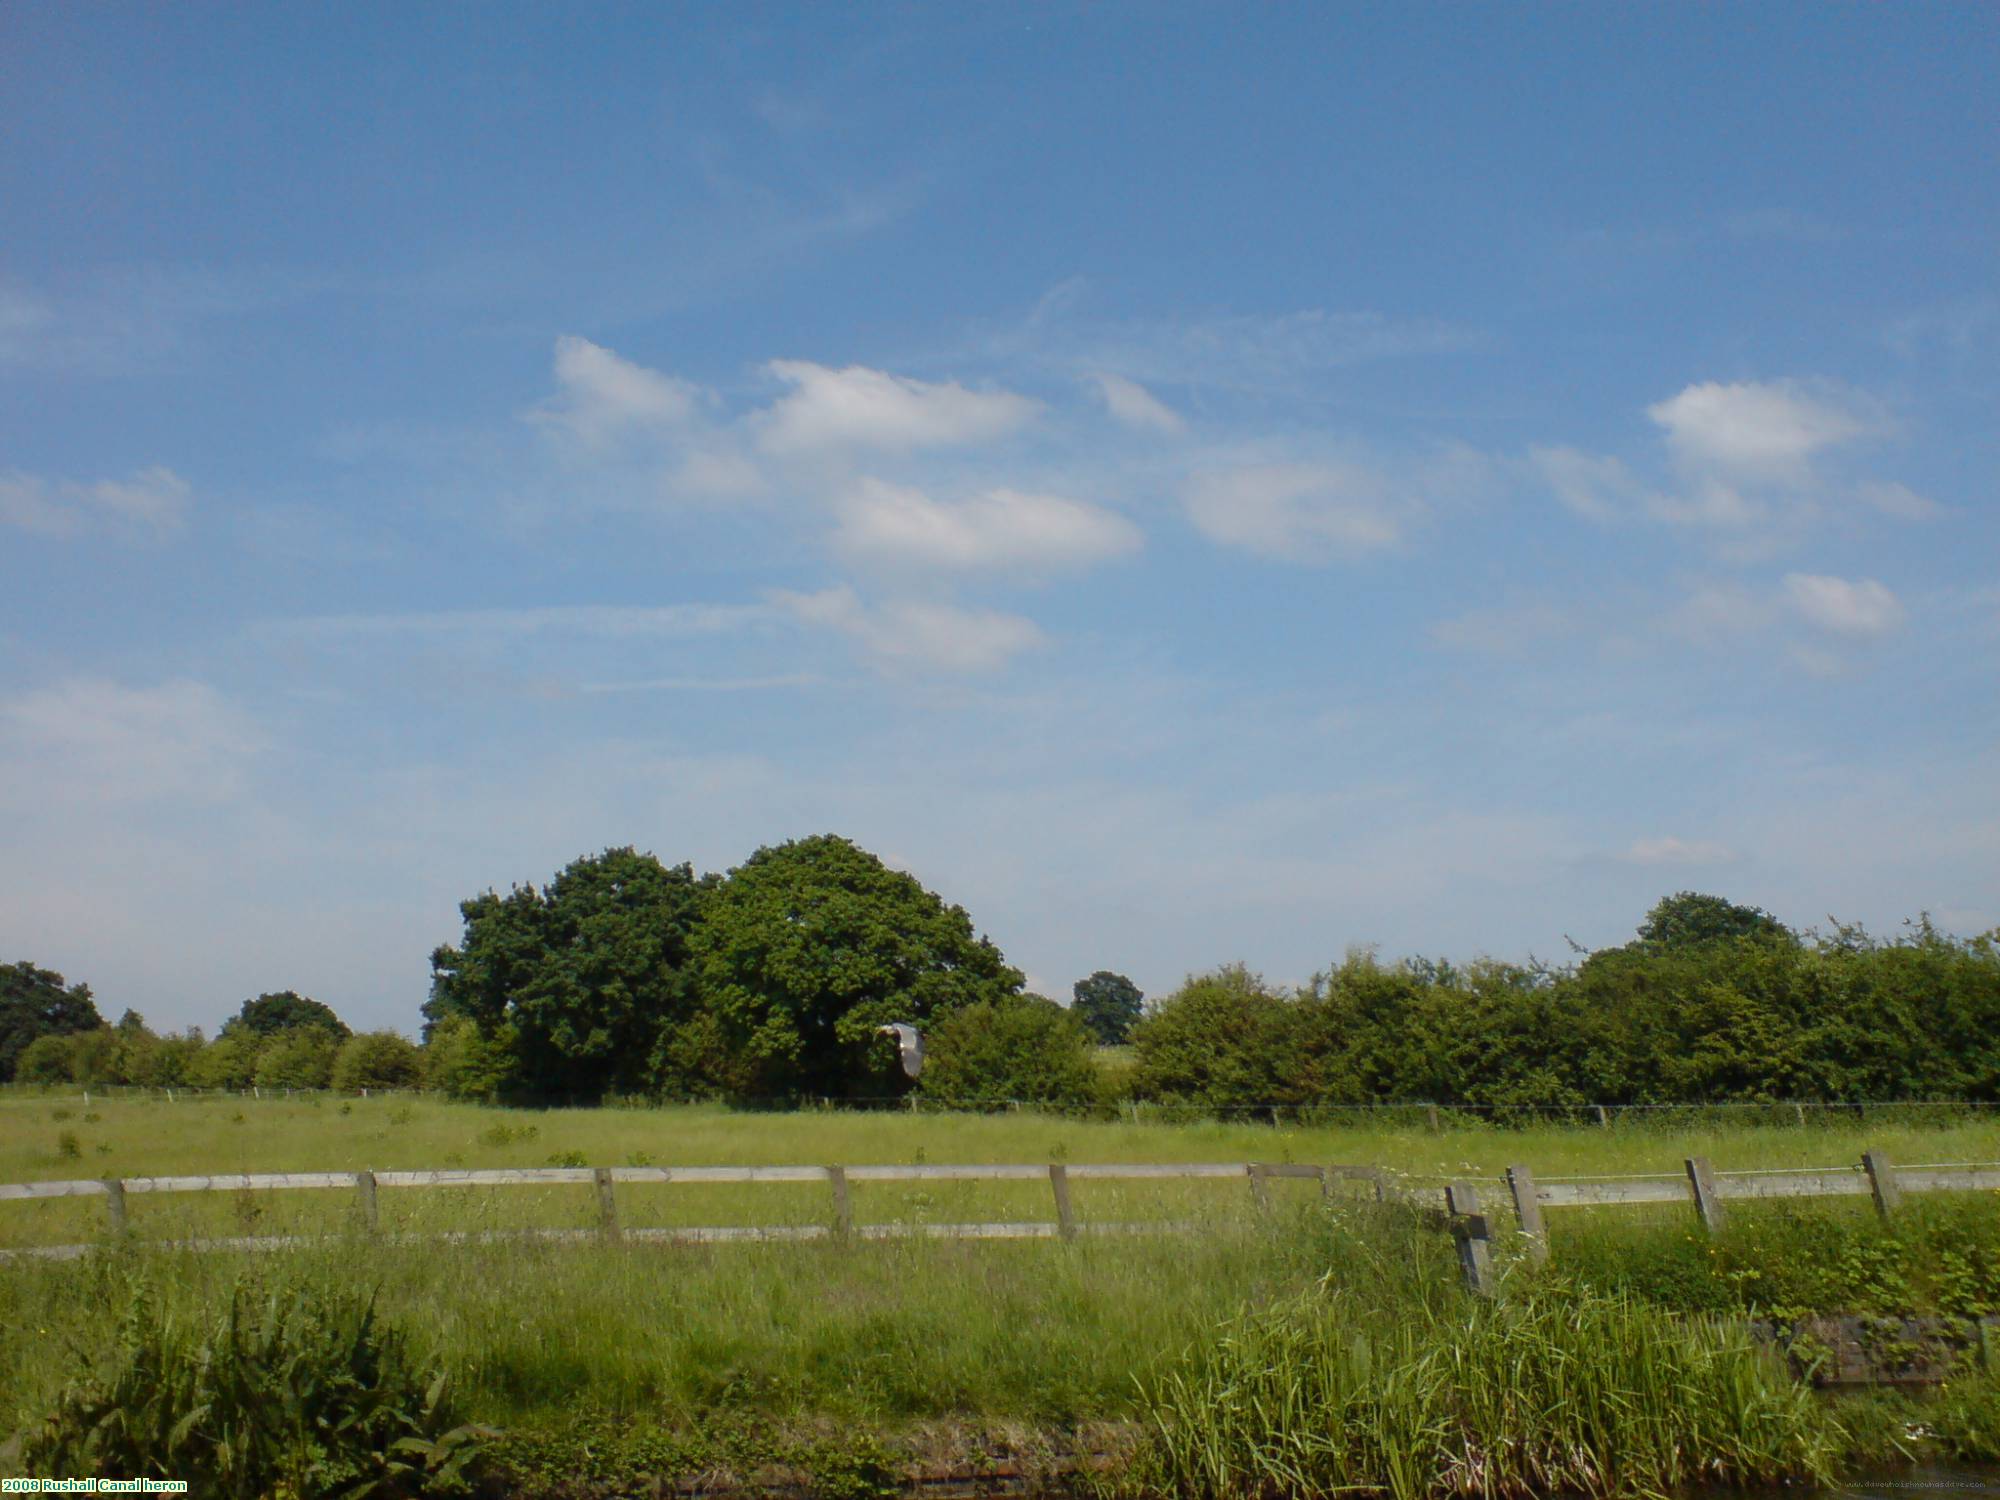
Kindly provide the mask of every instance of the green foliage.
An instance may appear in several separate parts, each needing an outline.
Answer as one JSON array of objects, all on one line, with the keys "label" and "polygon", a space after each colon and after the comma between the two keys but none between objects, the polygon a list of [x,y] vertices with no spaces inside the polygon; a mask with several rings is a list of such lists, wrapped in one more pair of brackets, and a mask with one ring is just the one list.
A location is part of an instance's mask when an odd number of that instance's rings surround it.
[{"label": "green foliage", "polygon": [[18,1082],[39,1084],[58,1084],[71,1082],[73,1039],[72,1034],[45,1034],[35,1038],[22,1052],[17,1060],[15,1076]]},{"label": "green foliage", "polygon": [[236,1015],[223,1023],[222,1033],[226,1035],[238,1030],[246,1030],[261,1038],[269,1038],[282,1033],[308,1027],[323,1029],[343,1039],[350,1034],[349,1029],[329,1006],[289,990],[265,993],[245,1002]]},{"label": "green foliage", "polygon": [[75,1033],[70,1038],[70,1080],[85,1086],[126,1081],[120,1068],[121,1036],[113,1027],[101,1026]]},{"label": "green foliage", "polygon": [[241,1089],[251,1087],[258,1061],[259,1038],[246,1027],[220,1035],[201,1049],[189,1062],[188,1081],[196,1087],[207,1089]]},{"label": "green foliage", "polygon": [[1717,896],[1685,891],[1662,899],[1652,908],[1638,931],[1636,946],[1657,950],[1685,948],[1717,941],[1752,938],[1792,941],[1790,931],[1763,909],[1739,905]]},{"label": "green foliage", "polygon": [[1716,898],[1687,896],[1661,903],[1648,927],[1661,936],[1593,954],[1575,970],[1559,972],[1481,961],[1461,967],[1416,959],[1391,967],[1358,953],[1290,996],[1274,993],[1236,968],[1192,979],[1133,1030],[1139,1096],[1223,1108],[1248,1105],[1414,1101],[1493,1108],[1514,1122],[1535,1106],[1932,1099],[2000,1100],[2000,949],[1991,937],[1955,940],[1921,920],[1894,943],[1876,942],[1855,927],[1802,943],[1747,908],[1712,909]]},{"label": "green foliage", "polygon": [[664,1036],[657,1058],[660,1080],[668,1089],[697,1093],[717,1090],[739,1097],[892,1092],[902,1085],[889,1049],[876,1047],[876,1027],[898,1020],[923,1025],[957,1008],[1018,993],[1024,980],[989,940],[975,936],[969,916],[842,837],[826,835],[761,849],[718,886],[693,941],[705,1013],[695,1024]]},{"label": "green foliage", "polygon": [[441,1092],[453,1099],[490,1102],[499,1098],[509,1079],[513,1062],[515,1039],[511,1028],[503,1026],[492,1036],[484,1035],[472,1015],[449,1015],[435,1024],[422,1051],[422,1081],[425,1088]]},{"label": "green foliage", "polygon": [[511,1037],[511,1058],[502,1091],[538,1097],[596,1101],[609,1092],[638,1092],[650,1084],[649,1066],[661,1033],[692,1014],[696,998],[689,963],[689,938],[700,919],[707,889],[685,864],[673,868],[626,846],[572,862],[544,889],[518,885],[504,897],[490,891],[461,904],[465,932],[460,945],[434,951],[432,995],[424,1008],[428,1033],[450,1016],[470,1016],[485,1039]]},{"label": "green foliage", "polygon": [[1699,1484],[1833,1479],[1841,1431],[1740,1329],[1705,1320],[1676,1318],[1634,1299],[1599,1296],[1548,1282],[1494,1304],[1439,1297],[1401,1308],[1393,1319],[1348,1293],[1319,1291],[1235,1321],[1148,1387],[1162,1489],[1210,1500],[1274,1494],[1314,1498],[1369,1490],[1402,1500],[1475,1492],[1494,1500],[1562,1493],[1650,1497]]},{"label": "green foliage", "polygon": [[23,1441],[22,1462],[35,1475],[113,1474],[185,1480],[191,1493],[256,1500],[271,1496],[391,1497],[465,1494],[490,1429],[452,1424],[448,1377],[417,1365],[400,1334],[377,1321],[373,1298],[303,1284],[260,1291],[247,1281],[238,1285],[220,1316],[204,1325],[166,1313],[143,1282],[133,1291],[115,1345],[77,1349],[79,1373]]},{"label": "green foliage", "polygon": [[1076,1015],[1037,995],[1008,996],[973,1003],[946,1014],[926,1037],[926,1056],[920,1091],[948,1102],[1014,1100],[1064,1107],[1088,1105],[1094,1098],[1098,1082],[1089,1037]]},{"label": "green foliage", "polygon": [[352,1036],[342,1043],[332,1064],[330,1084],[336,1090],[351,1092],[362,1089],[413,1088],[421,1081],[422,1060],[415,1045],[394,1031],[381,1030]]},{"label": "green foliage", "polygon": [[21,1057],[38,1037],[63,1035],[97,1028],[102,1022],[86,984],[67,985],[61,974],[40,968],[25,960],[0,967],[0,1081],[15,1079]]},{"label": "green foliage", "polygon": [[340,1038],[333,1031],[307,1024],[269,1036],[258,1050],[253,1079],[259,1089],[305,1088],[318,1089],[329,1086],[335,1059],[341,1045]]},{"label": "green foliage", "polygon": [[1074,984],[1072,1010],[1098,1044],[1108,1046],[1122,1045],[1128,1040],[1131,1029],[1140,1017],[1144,999],[1143,992],[1126,976],[1106,971],[1098,971]]}]

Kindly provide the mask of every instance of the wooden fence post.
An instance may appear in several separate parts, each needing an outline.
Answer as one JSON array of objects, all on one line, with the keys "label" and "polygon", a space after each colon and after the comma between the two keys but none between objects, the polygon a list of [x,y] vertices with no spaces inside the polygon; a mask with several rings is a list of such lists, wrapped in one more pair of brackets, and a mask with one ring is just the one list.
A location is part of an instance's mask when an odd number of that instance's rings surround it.
[{"label": "wooden fence post", "polygon": [[1712,1235],[1723,1228],[1726,1216],[1711,1163],[1705,1157],[1692,1157],[1685,1160],[1685,1168],[1693,1190],[1696,1210],[1706,1230]]},{"label": "wooden fence post", "polygon": [[1072,1208],[1066,1166],[1060,1163],[1052,1163],[1049,1167],[1049,1175],[1057,1212],[1060,1236],[1066,1240],[1073,1240],[1077,1234],[1077,1227]]},{"label": "wooden fence post", "polygon": [[1878,1214],[1886,1221],[1901,1205],[1901,1189],[1893,1163],[1881,1151],[1872,1150],[1863,1152],[1862,1164],[1869,1179],[1873,1201]]},{"label": "wooden fence post", "polygon": [[1268,1171],[1263,1163],[1248,1163],[1246,1169],[1254,1205],[1259,1212],[1268,1211],[1270,1204],[1268,1185]]},{"label": "wooden fence post", "polygon": [[1599,1104],[1594,1106],[1598,1123],[1601,1128],[1609,1128],[1611,1122],[1605,1105]]},{"label": "wooden fence post", "polygon": [[1477,1191],[1471,1184],[1453,1183],[1447,1189],[1447,1206],[1452,1218],[1452,1230],[1457,1246],[1466,1288],[1477,1295],[1491,1296],[1493,1287],[1489,1248],[1490,1224],[1480,1211]]},{"label": "wooden fence post", "polygon": [[1431,1133],[1436,1134],[1441,1132],[1438,1108],[1435,1104],[1426,1105],[1428,1126]]},{"label": "wooden fence post", "polygon": [[619,1239],[613,1179],[609,1168],[595,1168],[593,1174],[597,1193],[600,1227],[608,1239]]},{"label": "wooden fence post", "polygon": [[836,1232],[843,1237],[851,1236],[853,1229],[853,1217],[848,1183],[843,1165],[830,1165],[826,1169],[833,1196]]},{"label": "wooden fence post", "polygon": [[1507,1167],[1506,1177],[1517,1213],[1521,1233],[1527,1237],[1530,1256],[1538,1264],[1546,1264],[1549,1258],[1549,1248],[1545,1224],[1531,1169],[1523,1164]]},{"label": "wooden fence post", "polygon": [[377,1233],[379,1226],[376,1179],[372,1171],[364,1170],[353,1174],[365,1230],[370,1234]]},{"label": "wooden fence post", "polygon": [[115,1236],[121,1236],[127,1231],[127,1212],[125,1192],[121,1179],[104,1179],[107,1198],[107,1215],[110,1231]]}]

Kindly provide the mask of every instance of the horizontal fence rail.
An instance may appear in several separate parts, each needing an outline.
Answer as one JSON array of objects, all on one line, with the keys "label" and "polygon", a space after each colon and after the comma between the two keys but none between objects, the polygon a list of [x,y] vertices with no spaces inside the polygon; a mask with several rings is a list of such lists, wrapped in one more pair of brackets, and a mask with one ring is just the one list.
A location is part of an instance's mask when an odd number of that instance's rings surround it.
[{"label": "horizontal fence rail", "polygon": [[[1186,1221],[1086,1222],[1074,1213],[1069,1185],[1079,1181],[1242,1180],[1257,1208],[1268,1207],[1270,1181],[1313,1180],[1328,1197],[1340,1182],[1358,1182],[1374,1196],[1440,1214],[1457,1238],[1468,1285],[1490,1291],[1493,1220],[1481,1210],[1477,1183],[1421,1184],[1376,1166],[1214,1161],[1209,1163],[1119,1163],[557,1167],[187,1175],[0,1184],[0,1202],[99,1197],[106,1199],[106,1226],[115,1242],[129,1234],[127,1199],[139,1195],[332,1189],[355,1192],[362,1227],[381,1242],[487,1243],[514,1240],[721,1243],[823,1239],[829,1237],[1074,1238],[1081,1234],[1184,1233],[1199,1227]],[[1688,1158],[1679,1173],[1541,1179],[1526,1165],[1513,1165],[1499,1178],[1532,1258],[1548,1259],[1545,1209],[1690,1203],[1709,1232],[1722,1228],[1732,1201],[1867,1196],[1886,1218],[1907,1194],[1944,1191],[2000,1192],[2000,1163],[1954,1163],[1895,1166],[1881,1151],[1867,1151],[1857,1166],[1718,1171],[1704,1158]],[[597,1226],[381,1235],[377,1192],[387,1189],[518,1187],[587,1186],[596,1190]],[[615,1191],[619,1185],[826,1184],[833,1212],[826,1223],[620,1228]],[[867,1182],[1047,1182],[1057,1217],[1047,1221],[855,1224],[850,1186]],[[311,1236],[240,1236],[160,1243],[170,1248],[270,1250],[314,1242]],[[3,1257],[75,1258],[100,1245],[75,1244],[1,1249]]]}]

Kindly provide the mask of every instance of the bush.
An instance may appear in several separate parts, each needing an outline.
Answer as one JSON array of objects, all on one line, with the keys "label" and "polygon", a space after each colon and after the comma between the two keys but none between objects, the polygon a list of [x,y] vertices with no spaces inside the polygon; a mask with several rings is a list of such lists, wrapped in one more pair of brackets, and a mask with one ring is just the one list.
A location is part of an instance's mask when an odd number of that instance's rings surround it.
[{"label": "bush", "polygon": [[951,1013],[938,1022],[926,1038],[926,1058],[920,1086],[923,1093],[943,1100],[982,1101],[1014,1100],[1069,1107],[1092,1104],[1098,1083],[1088,1034],[1076,1016],[1042,997],[1029,995],[974,1003]]},{"label": "bush", "polygon": [[337,1033],[315,1026],[307,1026],[276,1034],[258,1050],[254,1079],[260,1089],[287,1088],[323,1089],[329,1085],[336,1054],[341,1044]]},{"label": "bush", "polygon": [[201,1048],[190,1060],[187,1069],[188,1082],[200,1088],[234,1090],[249,1087],[253,1080],[257,1062],[258,1040],[254,1032],[241,1030],[217,1037]]},{"label": "bush", "polygon": [[514,1043],[512,1029],[503,1026],[497,1036],[488,1039],[471,1016],[453,1015],[435,1024],[421,1053],[421,1074],[424,1086],[456,1099],[489,1103],[498,1098],[511,1074]]},{"label": "bush", "polygon": [[422,1059],[416,1047],[395,1031],[383,1030],[352,1036],[341,1044],[331,1070],[331,1087],[343,1091],[415,1087],[419,1083],[422,1070]]},{"label": "bush", "polygon": [[42,1035],[30,1042],[20,1055],[16,1068],[16,1079],[24,1083],[55,1084],[71,1082],[72,1039],[70,1035]]},{"label": "bush", "polygon": [[93,1473],[183,1479],[192,1494],[254,1500],[273,1495],[379,1497],[462,1494],[490,1430],[451,1423],[449,1383],[443,1370],[420,1368],[398,1332],[379,1323],[370,1297],[298,1284],[260,1293],[239,1283],[225,1311],[205,1329],[164,1314],[141,1282],[132,1292],[117,1342],[107,1353],[78,1349],[80,1372],[22,1444],[22,1459],[29,1472],[43,1477]]}]

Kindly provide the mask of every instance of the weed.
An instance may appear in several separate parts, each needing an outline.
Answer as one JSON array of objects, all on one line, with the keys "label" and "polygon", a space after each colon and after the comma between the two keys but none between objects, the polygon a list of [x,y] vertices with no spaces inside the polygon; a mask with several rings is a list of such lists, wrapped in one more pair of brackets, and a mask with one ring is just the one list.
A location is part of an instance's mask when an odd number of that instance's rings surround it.
[{"label": "weed", "polygon": [[81,1145],[77,1134],[69,1129],[59,1132],[56,1145],[58,1159],[71,1160],[81,1156]]}]

